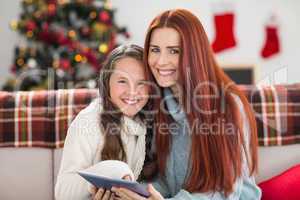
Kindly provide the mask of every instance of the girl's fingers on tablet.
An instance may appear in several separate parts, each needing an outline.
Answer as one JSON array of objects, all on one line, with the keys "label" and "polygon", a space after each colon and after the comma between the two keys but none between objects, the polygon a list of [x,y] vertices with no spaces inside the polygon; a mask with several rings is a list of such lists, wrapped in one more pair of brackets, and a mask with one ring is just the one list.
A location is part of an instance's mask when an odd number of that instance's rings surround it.
[{"label": "girl's fingers on tablet", "polygon": [[97,191],[97,188],[95,186],[91,185],[92,186],[89,186],[88,190],[90,194],[95,195]]},{"label": "girl's fingers on tablet", "polygon": [[102,200],[102,198],[104,194],[105,190],[103,188],[99,188],[96,193],[93,200]]},{"label": "girl's fingers on tablet", "polygon": [[102,200],[110,200],[111,192],[108,190],[106,190],[103,197],[102,196]]}]

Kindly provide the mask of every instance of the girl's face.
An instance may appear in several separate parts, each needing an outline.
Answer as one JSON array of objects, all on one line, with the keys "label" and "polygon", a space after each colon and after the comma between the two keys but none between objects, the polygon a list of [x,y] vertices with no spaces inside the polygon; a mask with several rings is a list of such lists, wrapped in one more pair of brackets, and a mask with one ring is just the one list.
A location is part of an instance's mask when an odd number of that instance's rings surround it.
[{"label": "girl's face", "polygon": [[176,30],[172,28],[168,28],[164,27],[165,28],[158,28],[153,30],[150,41],[148,56],[148,63],[155,78],[158,84],[162,87],[170,87],[174,86],[177,82],[178,78],[178,74],[179,60],[181,51],[180,40],[180,35]]},{"label": "girl's face", "polygon": [[133,117],[144,107],[148,100],[148,87],[146,84],[146,79],[144,69],[142,62],[130,57],[126,57],[116,61],[114,70],[111,76],[109,81],[110,95],[112,103],[120,109],[123,114],[129,117]]}]

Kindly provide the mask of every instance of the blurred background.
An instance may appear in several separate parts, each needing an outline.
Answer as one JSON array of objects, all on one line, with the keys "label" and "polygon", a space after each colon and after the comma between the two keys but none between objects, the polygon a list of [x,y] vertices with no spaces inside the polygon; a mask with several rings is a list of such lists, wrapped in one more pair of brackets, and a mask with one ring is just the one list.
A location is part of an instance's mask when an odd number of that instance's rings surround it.
[{"label": "blurred background", "polygon": [[103,61],[111,49],[120,44],[133,43],[143,46],[145,32],[151,20],[163,10],[177,8],[184,8],[193,12],[200,20],[205,28],[219,64],[238,84],[258,84],[267,85],[299,82],[300,30],[299,22],[300,18],[300,1],[294,0],[243,0],[239,1],[229,0],[190,0],[166,0],[162,1],[156,0],[147,1],[137,0],[43,0],[2,0],[0,8],[0,58],[1,62],[0,71],[0,84],[1,90],[31,90],[73,88],[93,88],[97,87],[95,79]]}]

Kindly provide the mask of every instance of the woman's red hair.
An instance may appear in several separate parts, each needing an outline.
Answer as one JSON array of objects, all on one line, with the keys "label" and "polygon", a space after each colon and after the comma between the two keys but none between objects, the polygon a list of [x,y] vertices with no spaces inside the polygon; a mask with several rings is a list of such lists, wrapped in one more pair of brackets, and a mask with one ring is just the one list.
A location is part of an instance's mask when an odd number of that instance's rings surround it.
[{"label": "woman's red hair", "polygon": [[[218,130],[217,134],[208,134],[196,129],[192,129],[191,136],[191,148],[189,165],[190,169],[189,175],[183,187],[190,192],[209,192],[216,191],[223,192],[226,196],[233,191],[233,185],[237,178],[242,176],[242,162],[248,164],[251,176],[257,169],[257,134],[255,117],[245,96],[217,64],[204,29],[198,18],[188,11],[183,9],[176,9],[163,12],[152,21],[148,29],[145,41],[144,51],[144,61],[147,67],[147,74],[151,74],[147,59],[152,31],[158,28],[166,27],[175,29],[180,35],[181,39],[181,52],[179,64],[179,72],[180,76],[178,81],[184,95],[182,95],[182,104],[183,108],[186,112],[190,127],[198,120],[202,123],[209,125],[216,123],[233,124],[235,128],[234,134],[229,134],[223,129]],[[156,130],[155,138],[158,166],[160,174],[164,175],[166,165],[166,161],[170,150],[171,142],[171,135],[160,133],[159,124],[165,123],[169,123],[171,119],[159,108],[155,118]],[[235,99],[232,94],[237,95],[240,99],[242,103],[249,122],[250,131],[248,148],[244,141],[244,135],[242,115]],[[197,90],[197,95],[204,97],[215,95],[216,91],[211,86],[217,86],[219,96],[213,99],[203,98],[196,100],[190,93]],[[189,101],[189,95],[197,104],[202,110],[209,111],[215,110],[218,112],[213,113],[209,113],[198,112]],[[158,109],[161,99],[157,99],[155,104]],[[200,89],[196,87],[200,83],[210,83],[208,84],[202,84]],[[189,104],[193,107],[188,112],[187,104]],[[153,75],[150,79],[154,80]],[[190,83],[188,87],[186,83]]]}]

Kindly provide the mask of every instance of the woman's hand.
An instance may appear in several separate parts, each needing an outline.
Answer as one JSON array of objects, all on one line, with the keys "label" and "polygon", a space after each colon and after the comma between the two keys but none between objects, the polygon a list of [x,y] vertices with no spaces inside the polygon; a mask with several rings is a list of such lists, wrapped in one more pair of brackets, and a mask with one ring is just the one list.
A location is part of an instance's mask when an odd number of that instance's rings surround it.
[{"label": "woman's hand", "polygon": [[112,191],[119,197],[115,199],[128,200],[164,200],[164,199],[160,193],[151,185],[153,184],[149,184],[147,187],[148,192],[150,193],[150,197],[148,198],[143,197],[139,195],[136,193],[124,188],[112,188]]}]

